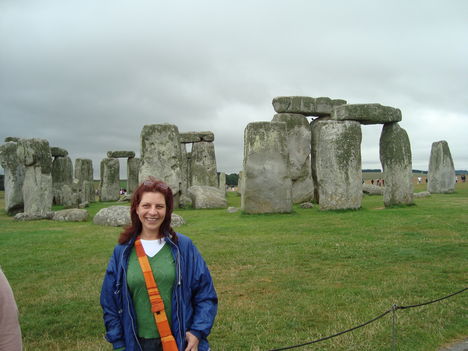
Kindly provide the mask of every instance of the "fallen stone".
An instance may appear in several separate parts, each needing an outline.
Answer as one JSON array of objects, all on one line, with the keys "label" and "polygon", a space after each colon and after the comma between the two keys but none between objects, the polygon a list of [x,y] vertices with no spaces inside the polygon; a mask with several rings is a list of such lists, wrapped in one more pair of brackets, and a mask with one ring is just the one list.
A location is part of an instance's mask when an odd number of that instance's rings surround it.
[{"label": "fallen stone", "polygon": [[102,209],[97,212],[93,219],[93,223],[98,225],[111,226],[123,226],[131,224],[130,211],[130,206],[110,206]]},{"label": "fallen stone", "polygon": [[348,104],[334,107],[331,115],[331,119],[340,121],[347,120],[354,120],[366,125],[371,124],[382,124],[394,122],[398,122],[402,120],[402,115],[399,109],[378,104]]},{"label": "fallen stone", "polygon": [[89,207],[89,202],[87,201],[80,203],[78,206],[79,209],[83,209]]},{"label": "fallen stone", "polygon": [[86,210],[82,209],[66,209],[64,210],[56,211],[51,219],[57,221],[74,222],[79,222],[86,221],[88,218],[88,213]]},{"label": "fallen stone", "polygon": [[186,194],[182,194],[179,201],[179,207],[184,208],[191,208],[192,206],[192,199]]},{"label": "fallen stone", "polygon": [[239,208],[233,207],[228,207],[227,210],[228,213],[235,213],[239,211]]},{"label": "fallen stone", "polygon": [[186,224],[185,220],[179,215],[172,213],[171,218],[171,227],[177,227]]},{"label": "fallen stone", "polygon": [[340,99],[331,99],[327,97],[320,97],[316,98],[304,96],[283,96],[274,98],[272,102],[274,109],[277,113],[286,113],[301,114],[305,116],[310,116],[323,117],[330,116],[334,107],[348,103],[344,100]]},{"label": "fallen stone", "polygon": [[195,143],[203,141],[209,142],[213,142],[214,140],[214,133],[209,131],[205,131],[207,132],[192,132],[180,133],[180,142],[185,144],[186,143]]},{"label": "fallen stone", "polygon": [[413,198],[420,198],[427,197],[431,196],[431,193],[427,191],[422,191],[424,192],[418,192],[413,194]]},{"label": "fallen stone", "polygon": [[220,190],[216,187],[204,186],[191,186],[188,190],[188,194],[191,198],[193,207],[196,209],[217,208],[227,208],[227,201],[225,197],[225,192]]},{"label": "fallen stone", "polygon": [[68,151],[62,148],[56,147],[50,147],[50,149],[52,157],[67,157],[68,155]]},{"label": "fallen stone", "polygon": [[110,158],[134,158],[135,156],[135,152],[131,151],[108,151],[107,153],[107,157]]},{"label": "fallen stone", "polygon": [[14,218],[17,221],[29,221],[47,219],[52,219],[54,215],[54,211],[50,211],[42,214],[30,214],[22,212],[15,215]]},{"label": "fallen stone", "polygon": [[303,202],[305,203],[301,203],[300,206],[301,208],[308,209],[313,207],[313,204],[310,202]]},{"label": "fallen stone", "polygon": [[383,195],[385,187],[368,184],[364,183],[363,185],[362,183],[362,189],[363,193],[370,195]]}]

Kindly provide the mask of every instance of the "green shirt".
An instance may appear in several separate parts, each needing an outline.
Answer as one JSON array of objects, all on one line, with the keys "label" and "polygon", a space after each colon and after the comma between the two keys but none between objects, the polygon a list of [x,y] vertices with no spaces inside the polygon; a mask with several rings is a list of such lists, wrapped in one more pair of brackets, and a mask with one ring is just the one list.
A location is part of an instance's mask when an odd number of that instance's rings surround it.
[{"label": "green shirt", "polygon": [[[137,333],[139,337],[146,338],[156,338],[160,337],[151,308],[144,277],[137,257],[135,248],[133,248],[130,255],[129,260],[127,274],[127,282],[135,309],[137,326]],[[165,311],[170,325],[172,326],[171,315],[172,305],[171,307],[173,286],[176,276],[175,269],[175,265],[170,246],[166,243],[154,257],[148,257],[157,285],[164,303]]]}]

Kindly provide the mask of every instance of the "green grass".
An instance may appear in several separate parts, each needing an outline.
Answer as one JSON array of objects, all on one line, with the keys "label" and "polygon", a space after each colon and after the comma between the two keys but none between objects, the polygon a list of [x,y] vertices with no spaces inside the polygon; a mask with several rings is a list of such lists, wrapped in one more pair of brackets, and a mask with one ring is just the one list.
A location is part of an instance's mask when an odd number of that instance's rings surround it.
[{"label": "green grass", "polygon": [[[279,215],[247,215],[240,212],[231,214],[224,210],[176,210],[188,223],[177,230],[191,237],[199,248],[210,267],[219,297],[219,311],[210,339],[213,350],[264,350],[301,343],[327,336],[369,320],[390,308],[392,304],[410,305],[438,298],[467,287],[468,247],[468,184],[457,184],[456,193],[436,195],[415,200],[416,206],[385,209],[381,196],[365,196],[360,211],[321,212],[317,207],[310,209],[295,208],[294,213]],[[121,228],[95,226],[91,221],[80,223],[65,223],[50,221],[16,222],[2,213],[0,217],[0,263],[14,290],[19,309],[25,350],[111,350],[110,345],[103,338],[104,330],[99,302],[100,287],[108,260]],[[437,350],[440,345],[467,335],[468,327],[467,292],[432,305],[397,312],[398,350],[418,351]],[[391,314],[359,330],[299,350],[391,350],[392,331]],[[228,205],[239,207],[241,198],[230,192]],[[111,203],[94,203],[88,210],[92,214]],[[425,185],[416,185],[416,191],[425,191]]]}]

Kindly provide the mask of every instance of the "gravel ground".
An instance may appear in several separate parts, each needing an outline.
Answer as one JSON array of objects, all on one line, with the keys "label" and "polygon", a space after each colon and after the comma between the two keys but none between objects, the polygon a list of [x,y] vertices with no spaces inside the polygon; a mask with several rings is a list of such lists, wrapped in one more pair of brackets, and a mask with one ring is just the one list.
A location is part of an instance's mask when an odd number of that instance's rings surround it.
[{"label": "gravel ground", "polygon": [[466,338],[463,340],[450,345],[444,347],[438,350],[439,351],[468,351],[468,338]]}]

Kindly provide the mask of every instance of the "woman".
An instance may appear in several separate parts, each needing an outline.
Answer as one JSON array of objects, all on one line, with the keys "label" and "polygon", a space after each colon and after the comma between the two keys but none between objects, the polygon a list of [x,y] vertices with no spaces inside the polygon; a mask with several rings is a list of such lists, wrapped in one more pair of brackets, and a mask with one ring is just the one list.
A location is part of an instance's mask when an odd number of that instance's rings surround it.
[{"label": "woman", "polygon": [[[130,351],[136,350],[149,351],[167,350],[192,351],[210,350],[207,338],[213,325],[217,309],[217,297],[209,270],[197,249],[188,237],[174,232],[171,227],[171,216],[173,208],[173,197],[171,189],[163,182],[151,177],[139,186],[133,194],[131,205],[131,225],[122,232],[109,263],[105,276],[101,293],[101,304],[103,309],[107,340],[113,344],[114,349]],[[151,286],[153,277],[159,294],[155,295],[154,290]],[[149,263],[150,268],[145,266],[145,262]],[[142,272],[149,269],[149,273]]]}]

